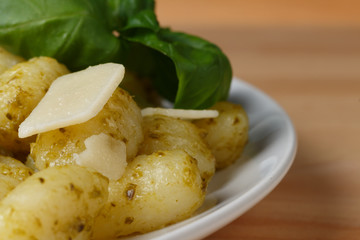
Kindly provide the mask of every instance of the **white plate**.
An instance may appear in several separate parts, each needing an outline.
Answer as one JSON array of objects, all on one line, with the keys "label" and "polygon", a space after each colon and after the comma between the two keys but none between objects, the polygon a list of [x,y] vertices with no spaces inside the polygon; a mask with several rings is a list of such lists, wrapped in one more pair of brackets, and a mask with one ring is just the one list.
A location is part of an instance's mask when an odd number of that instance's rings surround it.
[{"label": "white plate", "polygon": [[234,220],[265,197],[282,179],[291,165],[295,154],[297,145],[296,136],[292,123],[287,115],[280,106],[262,92],[241,80],[237,79],[233,79],[230,94],[230,101],[242,104],[248,114],[250,122],[249,138],[249,142],[241,158],[232,166],[216,173],[210,183],[207,196],[203,207],[199,213],[191,218],[160,230],[138,236],[125,238],[130,240],[158,239],[165,240],[188,240],[204,238]]}]

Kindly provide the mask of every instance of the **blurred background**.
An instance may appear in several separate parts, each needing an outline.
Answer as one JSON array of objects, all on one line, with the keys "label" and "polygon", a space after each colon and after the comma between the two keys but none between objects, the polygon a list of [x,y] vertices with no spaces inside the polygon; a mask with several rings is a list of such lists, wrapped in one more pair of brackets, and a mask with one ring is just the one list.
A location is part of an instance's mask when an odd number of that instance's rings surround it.
[{"label": "blurred background", "polygon": [[205,26],[209,23],[208,14],[211,14],[217,21],[216,26],[269,26],[328,26],[332,27],[337,26],[360,26],[360,21],[359,12],[360,2],[357,0],[198,0],[194,1],[186,0],[157,0],[157,7],[160,20],[169,21],[170,24],[177,26],[183,26],[193,24],[194,27],[199,26]]},{"label": "blurred background", "polygon": [[197,35],[216,43],[227,55],[232,63],[234,75],[261,89],[273,98],[287,111],[295,126],[298,137],[298,151],[292,168],[278,187],[267,197],[252,209],[228,226],[208,238],[217,239],[360,239],[360,152],[359,148],[360,136],[360,0],[354,0],[156,0],[157,15],[162,26],[169,26],[173,29]]},{"label": "blurred background", "polygon": [[[360,0],[194,0],[157,0],[157,8],[160,23],[165,26],[169,26],[173,29],[188,32],[205,38],[217,43],[236,65],[234,67],[234,75],[245,78],[264,77],[269,73],[277,73],[279,78],[291,74],[295,78],[297,73],[305,74],[308,79],[319,74],[324,74],[330,78],[351,74],[355,71],[360,73],[356,56],[360,51]],[[282,62],[284,55],[288,58],[286,62]],[[309,57],[314,60],[309,62]],[[323,69],[327,71],[320,72]]]}]

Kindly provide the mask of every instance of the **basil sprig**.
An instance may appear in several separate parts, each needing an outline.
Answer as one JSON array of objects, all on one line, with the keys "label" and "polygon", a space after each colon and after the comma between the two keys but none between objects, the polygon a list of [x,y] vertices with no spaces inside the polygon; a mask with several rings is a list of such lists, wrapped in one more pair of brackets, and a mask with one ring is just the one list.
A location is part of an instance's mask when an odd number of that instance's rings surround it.
[{"label": "basil sprig", "polygon": [[17,0],[0,0],[0,44],[12,52],[27,58],[38,56],[50,56],[65,64],[73,71],[82,69],[88,66],[108,62],[116,62],[124,64],[126,68],[139,74],[150,78],[159,94],[173,102],[175,108],[187,108],[200,109],[210,107],[216,102],[227,98],[232,76],[232,70],[228,59],[218,47],[201,38],[183,33],[172,31],[159,25],[155,13],[155,2],[150,0]]}]

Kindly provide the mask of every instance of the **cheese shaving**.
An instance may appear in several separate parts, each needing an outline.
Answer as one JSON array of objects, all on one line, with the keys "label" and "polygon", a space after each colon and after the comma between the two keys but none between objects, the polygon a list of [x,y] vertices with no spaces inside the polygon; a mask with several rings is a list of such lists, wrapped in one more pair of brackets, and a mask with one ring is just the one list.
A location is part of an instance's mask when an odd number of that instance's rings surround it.
[{"label": "cheese shaving", "polygon": [[81,71],[61,76],[53,82],[48,91],[40,102],[26,119],[20,125],[18,134],[21,139],[35,134],[85,122],[98,114],[123,79],[125,72],[124,66],[120,64],[110,63],[90,67]]},{"label": "cheese shaving", "polygon": [[101,133],[101,134],[92,136],[88,138],[84,141],[86,148],[83,152],[74,156],[78,165],[84,166],[92,168],[111,180],[118,180],[123,174],[127,165],[126,156],[126,146],[124,142],[113,138],[111,136]]},{"label": "cheese shaving", "polygon": [[214,118],[218,117],[219,114],[217,110],[196,110],[178,109],[158,108],[154,108],[148,107],[150,108],[145,108],[141,110],[142,116],[161,115],[163,115],[176,118],[187,119],[195,119],[210,118]]}]

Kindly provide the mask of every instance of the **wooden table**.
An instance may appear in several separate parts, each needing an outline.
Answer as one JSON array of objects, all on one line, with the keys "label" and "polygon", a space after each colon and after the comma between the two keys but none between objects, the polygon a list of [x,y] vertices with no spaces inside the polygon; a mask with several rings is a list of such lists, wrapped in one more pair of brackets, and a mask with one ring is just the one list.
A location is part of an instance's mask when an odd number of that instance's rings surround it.
[{"label": "wooden table", "polygon": [[288,113],[296,128],[298,139],[298,151],[293,165],[283,181],[263,200],[253,208],[230,224],[210,236],[205,240],[226,239],[347,239],[360,239],[360,24],[360,1],[326,1],[316,0],[312,1],[260,0],[194,0],[158,0],[157,5],[160,24],[201,36],[219,45],[229,57],[233,67],[234,75],[261,89],[278,102]]}]

